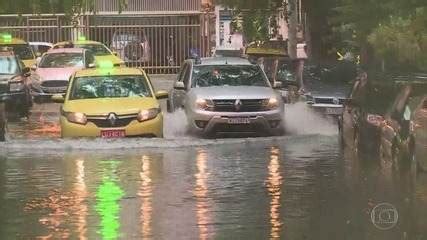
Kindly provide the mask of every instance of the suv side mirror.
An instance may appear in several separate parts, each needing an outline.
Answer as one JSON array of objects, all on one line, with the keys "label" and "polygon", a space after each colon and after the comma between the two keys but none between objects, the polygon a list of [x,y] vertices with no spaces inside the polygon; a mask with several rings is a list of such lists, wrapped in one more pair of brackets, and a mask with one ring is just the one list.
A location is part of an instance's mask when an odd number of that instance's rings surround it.
[{"label": "suv side mirror", "polygon": [[169,95],[168,92],[164,91],[157,91],[155,94],[156,98],[160,100],[161,99],[167,99]]},{"label": "suv side mirror", "polygon": [[175,82],[174,85],[174,89],[179,90],[185,90],[185,86],[183,82]]}]

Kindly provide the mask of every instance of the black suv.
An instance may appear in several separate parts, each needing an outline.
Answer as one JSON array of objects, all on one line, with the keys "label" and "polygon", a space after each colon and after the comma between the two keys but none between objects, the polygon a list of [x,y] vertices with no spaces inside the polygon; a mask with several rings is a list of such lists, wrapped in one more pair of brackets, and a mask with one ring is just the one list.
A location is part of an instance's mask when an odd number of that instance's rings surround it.
[{"label": "black suv", "polygon": [[12,114],[7,116],[13,116],[14,113],[18,118],[23,117],[29,117],[30,108],[32,107],[32,98],[30,94],[29,83],[30,69],[24,65],[24,64],[14,52],[9,48],[0,48],[0,91],[5,93],[3,95],[7,95],[7,99],[5,102],[5,111]]}]

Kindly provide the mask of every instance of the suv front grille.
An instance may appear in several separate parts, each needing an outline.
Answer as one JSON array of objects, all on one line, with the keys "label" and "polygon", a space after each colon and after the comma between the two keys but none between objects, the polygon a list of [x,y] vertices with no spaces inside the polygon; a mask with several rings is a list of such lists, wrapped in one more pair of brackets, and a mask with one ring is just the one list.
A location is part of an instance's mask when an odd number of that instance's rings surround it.
[{"label": "suv front grille", "polygon": [[213,100],[214,106],[213,110],[217,112],[252,112],[265,111],[264,103],[269,99],[244,99],[240,100],[241,104],[237,104],[235,103],[239,100],[233,99],[229,99],[225,100]]},{"label": "suv front grille", "polygon": [[328,104],[337,105],[341,105],[345,103],[345,99],[338,99],[338,104],[336,103],[334,103],[334,98],[315,98],[315,103],[318,104]]}]

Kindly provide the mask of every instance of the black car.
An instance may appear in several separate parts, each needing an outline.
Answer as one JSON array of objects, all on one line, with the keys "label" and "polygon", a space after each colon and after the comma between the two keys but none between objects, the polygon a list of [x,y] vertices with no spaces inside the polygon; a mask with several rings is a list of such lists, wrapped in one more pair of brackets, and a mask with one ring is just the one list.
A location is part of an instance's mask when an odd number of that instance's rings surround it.
[{"label": "black car", "polygon": [[7,96],[7,100],[5,102],[5,108],[7,113],[8,111],[8,116],[25,117],[29,116],[30,109],[32,106],[32,98],[30,94],[29,83],[30,69],[24,65],[22,61],[14,53],[10,48],[4,49],[0,49],[0,91],[4,92]]},{"label": "black car", "polygon": [[375,153],[378,154],[380,152],[382,128],[387,114],[399,92],[399,87],[391,81],[375,79],[373,76],[370,80],[363,78],[357,80],[354,85],[349,99],[345,104],[343,115],[343,128],[341,132],[344,146],[353,146],[356,153],[365,152]]}]

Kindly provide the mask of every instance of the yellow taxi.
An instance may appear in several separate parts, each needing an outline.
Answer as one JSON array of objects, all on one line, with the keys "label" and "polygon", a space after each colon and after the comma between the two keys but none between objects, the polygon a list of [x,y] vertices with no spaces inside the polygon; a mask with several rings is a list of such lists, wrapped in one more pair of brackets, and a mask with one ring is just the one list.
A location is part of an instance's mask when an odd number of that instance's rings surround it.
[{"label": "yellow taxi", "polygon": [[97,62],[108,62],[106,61],[113,63],[114,66],[125,66],[125,62],[120,58],[119,58],[115,52],[111,51],[108,47],[103,44],[99,42],[87,40],[85,37],[79,37],[77,41],[69,41],[59,42],[53,45],[52,49],[73,47],[86,49],[91,51],[94,55]]},{"label": "yellow taxi", "polygon": [[152,85],[145,72],[140,69],[121,67],[116,67],[110,62],[99,62],[99,68],[88,69],[77,71],[71,78],[66,95],[56,95],[52,96],[53,102],[62,103],[60,120],[61,134],[62,138],[93,137],[112,138],[135,137],[163,137],[163,115],[158,100],[168,98],[168,93],[164,91],[155,92]]},{"label": "yellow taxi", "polygon": [[28,42],[18,38],[13,38],[12,35],[8,34],[0,34],[0,47],[8,47],[12,48],[15,54],[19,56],[20,60],[22,60],[25,66],[29,67],[33,66],[36,62],[36,56]]}]

